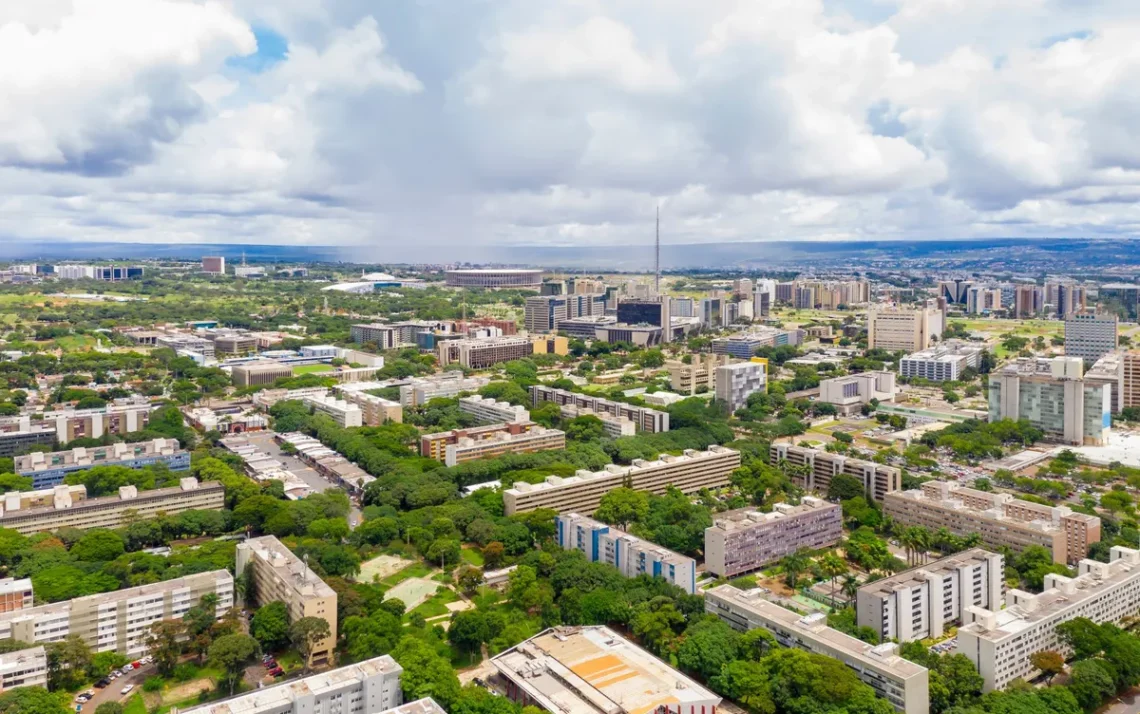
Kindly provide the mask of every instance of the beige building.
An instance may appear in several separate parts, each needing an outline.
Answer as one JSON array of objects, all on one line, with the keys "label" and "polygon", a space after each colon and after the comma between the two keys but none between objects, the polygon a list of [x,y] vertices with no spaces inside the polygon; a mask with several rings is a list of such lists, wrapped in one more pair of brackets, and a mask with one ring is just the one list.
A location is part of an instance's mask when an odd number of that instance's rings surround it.
[{"label": "beige building", "polygon": [[389,422],[402,423],[403,417],[403,406],[398,402],[389,400],[373,394],[353,389],[346,389],[347,385],[340,385],[337,389],[343,400],[354,405],[360,409],[364,426],[378,426]]},{"label": "beige building", "polygon": [[526,422],[530,420],[530,413],[525,407],[477,395],[459,398],[459,411],[472,415],[480,422],[486,424],[509,422]]},{"label": "beige building", "polygon": [[770,513],[761,513],[752,507],[716,514],[713,527],[706,528],[704,536],[705,570],[719,577],[732,577],[757,570],[803,548],[813,550],[833,546],[843,537],[841,506],[808,496],[803,498],[800,505],[777,503]]},{"label": "beige building", "polygon": [[337,638],[337,594],[299,558],[272,535],[247,540],[237,546],[235,571],[243,574],[250,565],[258,606],[275,601],[284,602],[288,610],[290,623],[305,617],[316,617],[327,620],[331,635],[314,647],[311,656],[313,664],[332,664]]},{"label": "beige building", "polygon": [[0,613],[4,613],[32,607],[34,602],[32,581],[28,578],[17,579],[13,578],[0,579]]},{"label": "beige building", "polygon": [[679,360],[669,360],[665,366],[669,373],[671,388],[674,392],[685,395],[691,395],[702,392],[715,390],[715,375],[717,367],[729,365],[732,357],[727,354],[715,355],[711,354],[703,355],[695,352],[691,357],[691,362],[687,364]]},{"label": "beige building", "polygon": [[1109,385],[1111,393],[1111,412],[1117,414],[1124,408],[1140,406],[1140,351],[1128,350],[1130,351],[1112,351],[1102,356],[1084,376],[1085,384]]},{"label": "beige building", "polygon": [[118,495],[87,499],[84,486],[58,486],[51,489],[51,502],[45,504],[46,492],[33,492],[30,502],[37,505],[27,506],[26,493],[7,493],[0,497],[0,528],[9,528],[25,535],[68,528],[86,529],[99,528],[115,529],[133,519],[144,520],[164,515],[173,515],[191,510],[221,510],[224,506],[224,488],[220,482],[199,482],[194,477],[181,478],[179,486],[138,492],[135,486],[121,486]]},{"label": "beige building", "polygon": [[232,379],[235,386],[242,387],[268,385],[274,384],[277,379],[293,377],[293,371],[291,367],[274,361],[265,360],[241,365],[237,365],[232,368]]},{"label": "beige building", "polygon": [[617,420],[629,420],[640,430],[652,433],[664,432],[670,429],[668,412],[605,399],[599,397],[541,385],[531,385],[530,390],[532,404],[536,407],[545,402],[553,402],[562,407],[570,406],[576,409],[587,409],[606,421],[605,415]]},{"label": "beige building", "polygon": [[988,384],[989,418],[991,422],[1003,419],[1024,420],[1043,431],[1047,440],[1075,445],[1105,445],[1111,430],[1112,385],[1096,380],[1084,379],[1082,358],[1069,356],[1050,358],[1020,358],[991,373]]},{"label": "beige building", "polygon": [[421,436],[420,455],[442,461],[449,467],[468,461],[499,456],[510,453],[527,453],[566,448],[565,432],[555,429],[547,429],[531,421],[496,424],[468,429],[459,429]]},{"label": "beige building", "polygon": [[317,414],[322,414],[329,417],[339,426],[343,428],[351,428],[363,426],[364,422],[363,413],[359,406],[352,402],[325,395],[314,395],[303,398],[303,404]]},{"label": "beige building", "polygon": [[925,350],[931,346],[933,340],[941,337],[943,329],[943,314],[936,306],[911,308],[877,308],[869,310],[867,314],[868,336],[868,349],[884,349],[888,351],[903,351],[909,353]]},{"label": "beige building", "polygon": [[820,401],[834,405],[840,414],[847,416],[860,412],[863,405],[870,404],[873,399],[879,402],[893,401],[895,394],[895,373],[890,371],[871,371],[822,380],[820,384]]},{"label": "beige building", "polygon": [[731,474],[741,463],[740,452],[713,444],[707,451],[686,450],[679,456],[663,454],[653,461],[635,460],[631,466],[607,465],[604,471],[594,472],[580,470],[572,477],[548,476],[544,482],[536,484],[519,482],[503,492],[505,512],[508,516],[531,511],[540,508],[551,508],[561,513],[572,511],[584,514],[592,514],[605,494],[617,487],[628,486],[636,490],[662,495],[670,485],[685,493],[693,493],[705,488],[720,488],[728,485]]},{"label": "beige building", "polygon": [[440,342],[437,349],[437,355],[440,367],[444,367],[456,362],[466,369],[480,370],[489,368],[499,363],[529,357],[533,354],[533,342],[527,337],[491,337],[489,338],[449,340]]},{"label": "beige building", "polygon": [[1056,563],[1075,564],[1087,556],[1089,547],[1101,539],[1101,522],[1097,517],[1075,512],[1065,506],[1049,506],[1018,499],[1009,494],[986,492],[964,487],[952,482],[928,481],[918,489],[889,493],[883,504],[884,513],[896,523],[905,526],[921,526],[933,531],[943,528],[960,537],[976,532],[989,549],[1008,547],[1016,553],[1032,545],[1040,545],[1050,550]]},{"label": "beige building", "polygon": [[0,653],[0,693],[12,689],[24,686],[32,686],[47,687],[48,663],[46,651],[43,645],[31,648],[5,653]]},{"label": "beige building", "polygon": [[888,493],[902,489],[902,477],[900,469],[864,460],[831,453],[823,450],[783,443],[775,443],[770,446],[770,464],[775,465],[785,462],[804,473],[792,472],[791,477],[794,483],[806,491],[826,494],[834,475],[843,474],[855,478],[863,484],[866,495],[869,499],[881,503]]},{"label": "beige building", "polygon": [[560,407],[560,414],[563,420],[571,420],[581,416],[594,416],[602,422],[604,433],[611,438],[617,438],[636,435],[637,424],[625,416],[615,416],[606,412],[597,412],[587,407],[581,407],[571,404],[565,404]]}]

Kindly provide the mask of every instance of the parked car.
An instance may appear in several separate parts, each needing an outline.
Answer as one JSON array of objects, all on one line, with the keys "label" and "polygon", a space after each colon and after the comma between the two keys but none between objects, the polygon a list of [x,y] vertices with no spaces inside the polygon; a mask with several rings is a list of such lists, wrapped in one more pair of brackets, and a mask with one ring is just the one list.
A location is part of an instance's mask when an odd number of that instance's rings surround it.
[{"label": "parked car", "polygon": [[283,669],[279,667],[275,667],[269,671],[270,675],[275,677],[284,675]]},{"label": "parked car", "polygon": [[134,688],[134,684],[129,684],[122,688],[121,693],[123,695],[129,694]]},{"label": "parked car", "polygon": [[93,685],[96,689],[101,689],[107,686],[110,682],[110,677],[105,677],[97,682]]}]

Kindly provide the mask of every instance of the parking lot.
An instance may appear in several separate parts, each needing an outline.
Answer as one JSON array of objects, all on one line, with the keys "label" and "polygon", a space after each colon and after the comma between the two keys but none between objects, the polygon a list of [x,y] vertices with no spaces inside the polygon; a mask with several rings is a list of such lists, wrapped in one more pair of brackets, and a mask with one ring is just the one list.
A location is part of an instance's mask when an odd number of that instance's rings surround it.
[{"label": "parking lot", "polygon": [[[316,492],[323,492],[332,489],[340,489],[339,485],[331,482],[296,456],[284,453],[274,438],[274,432],[268,431],[247,433],[243,436],[260,451],[283,463],[284,468],[294,474]],[[350,524],[359,524],[362,520],[362,514],[354,501],[351,506],[349,518]]]},{"label": "parking lot", "polygon": [[[93,713],[98,705],[107,702],[123,702],[132,694],[139,689],[146,678],[155,674],[156,668],[152,663],[148,662],[138,669],[133,669],[126,673],[111,680],[106,686],[94,689],[94,696],[88,701],[82,704],[80,709],[75,711]],[[131,690],[123,695],[123,689],[130,686]]]}]

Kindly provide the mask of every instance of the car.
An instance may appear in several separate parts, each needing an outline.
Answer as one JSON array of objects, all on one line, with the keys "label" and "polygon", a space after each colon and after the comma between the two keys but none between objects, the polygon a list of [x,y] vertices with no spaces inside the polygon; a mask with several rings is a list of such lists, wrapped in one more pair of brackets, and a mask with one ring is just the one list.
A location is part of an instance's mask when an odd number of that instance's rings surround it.
[{"label": "car", "polygon": [[279,667],[270,670],[269,673],[270,675],[275,677],[283,675],[284,673],[283,669]]},{"label": "car", "polygon": [[101,689],[107,686],[110,682],[109,676],[102,679],[96,682],[93,686],[98,689]]},{"label": "car", "polygon": [[122,688],[121,693],[123,695],[129,694],[134,688],[134,684],[129,684]]}]

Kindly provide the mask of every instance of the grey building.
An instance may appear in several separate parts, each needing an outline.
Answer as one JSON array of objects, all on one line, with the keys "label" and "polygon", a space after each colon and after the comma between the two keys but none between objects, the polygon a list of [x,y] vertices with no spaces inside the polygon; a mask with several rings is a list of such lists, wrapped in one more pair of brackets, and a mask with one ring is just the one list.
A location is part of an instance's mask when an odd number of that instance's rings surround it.
[{"label": "grey building", "polygon": [[808,496],[803,498],[800,505],[776,504],[771,513],[761,513],[752,507],[716,514],[713,526],[706,528],[704,550],[706,570],[719,577],[732,577],[757,570],[803,548],[816,549],[832,546],[843,536],[841,506]]},{"label": "grey building", "polygon": [[755,392],[766,390],[767,376],[767,363],[749,361],[733,363],[717,367],[715,375],[715,398],[728,404],[730,414],[745,405],[749,396]]},{"label": "grey building", "polygon": [[1115,314],[1075,314],[1065,318],[1064,347],[1066,356],[1080,357],[1084,362],[1085,366],[1089,367],[1104,355],[1116,349],[1118,345],[1118,320]]}]

